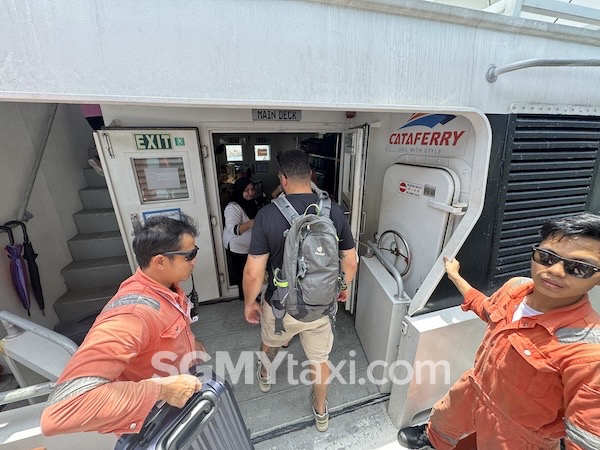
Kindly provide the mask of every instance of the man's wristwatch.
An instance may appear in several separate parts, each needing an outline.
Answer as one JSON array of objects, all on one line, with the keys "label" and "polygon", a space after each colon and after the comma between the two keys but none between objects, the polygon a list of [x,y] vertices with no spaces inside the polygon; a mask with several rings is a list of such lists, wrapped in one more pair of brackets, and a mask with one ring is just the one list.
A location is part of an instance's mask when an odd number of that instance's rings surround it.
[{"label": "man's wristwatch", "polygon": [[348,286],[347,285],[343,279],[340,279],[340,291],[344,291],[347,290]]}]

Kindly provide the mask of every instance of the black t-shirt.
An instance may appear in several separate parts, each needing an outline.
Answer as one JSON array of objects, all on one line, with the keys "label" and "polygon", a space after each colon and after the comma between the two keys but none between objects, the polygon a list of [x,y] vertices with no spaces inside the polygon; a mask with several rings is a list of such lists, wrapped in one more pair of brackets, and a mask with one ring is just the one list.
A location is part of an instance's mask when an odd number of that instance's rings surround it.
[{"label": "black t-shirt", "polygon": [[[268,269],[269,277],[266,298],[270,299],[272,293],[275,289],[273,282],[273,268],[282,268],[284,246],[285,240],[282,234],[291,226],[275,204],[271,203],[260,210],[254,220],[252,231],[252,238],[248,254],[253,255],[263,255],[269,253]],[[347,220],[341,207],[336,203],[332,201],[330,217],[333,222],[338,234],[340,250],[350,250],[356,246]],[[285,196],[299,214],[303,214],[309,205],[318,202],[318,194],[310,193],[304,194],[292,194]],[[315,212],[313,207],[308,212]]]}]

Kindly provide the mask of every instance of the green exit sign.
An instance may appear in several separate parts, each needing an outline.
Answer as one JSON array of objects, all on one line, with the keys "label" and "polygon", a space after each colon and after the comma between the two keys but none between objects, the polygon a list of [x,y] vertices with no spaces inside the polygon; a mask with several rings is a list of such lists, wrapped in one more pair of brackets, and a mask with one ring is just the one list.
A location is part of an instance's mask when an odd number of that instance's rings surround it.
[{"label": "green exit sign", "polygon": [[138,150],[168,149],[172,149],[172,144],[170,134],[134,134],[135,143]]},{"label": "green exit sign", "polygon": [[175,146],[185,146],[185,141],[183,137],[174,137],[174,140]]}]

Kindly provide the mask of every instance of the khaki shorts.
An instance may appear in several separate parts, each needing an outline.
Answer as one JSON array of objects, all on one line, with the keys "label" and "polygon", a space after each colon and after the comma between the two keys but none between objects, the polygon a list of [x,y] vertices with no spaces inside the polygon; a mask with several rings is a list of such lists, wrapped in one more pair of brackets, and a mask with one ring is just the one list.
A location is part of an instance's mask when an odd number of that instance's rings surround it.
[{"label": "khaki shorts", "polygon": [[285,330],[279,335],[275,334],[275,319],[271,307],[267,302],[263,300],[261,305],[262,309],[261,320],[261,336],[263,344],[270,347],[281,347],[290,341],[295,335],[299,334],[301,343],[307,359],[312,362],[317,364],[325,362],[329,359],[329,354],[333,346],[333,334],[329,317],[325,316],[315,321],[309,322],[302,322],[297,320],[287,313],[283,319],[283,323]]}]

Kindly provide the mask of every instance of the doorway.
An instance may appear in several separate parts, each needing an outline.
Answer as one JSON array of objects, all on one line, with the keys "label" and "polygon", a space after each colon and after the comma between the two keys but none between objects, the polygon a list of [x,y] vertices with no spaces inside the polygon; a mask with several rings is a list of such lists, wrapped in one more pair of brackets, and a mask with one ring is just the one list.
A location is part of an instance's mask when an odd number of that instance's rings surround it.
[{"label": "doorway", "polygon": [[[212,142],[215,153],[215,167],[218,186],[221,220],[224,226],[224,211],[231,198],[234,182],[241,177],[250,177],[255,187],[255,199],[259,208],[269,203],[279,184],[277,177],[278,170],[277,156],[288,150],[299,149],[307,152],[313,173],[313,180],[318,187],[328,192],[332,199],[337,199],[339,186],[341,133],[321,133],[317,132],[301,133],[212,133]],[[238,281],[232,270],[233,266],[230,253],[223,249],[225,255],[226,273],[223,291],[228,293],[228,297],[238,295],[237,285]]]}]

